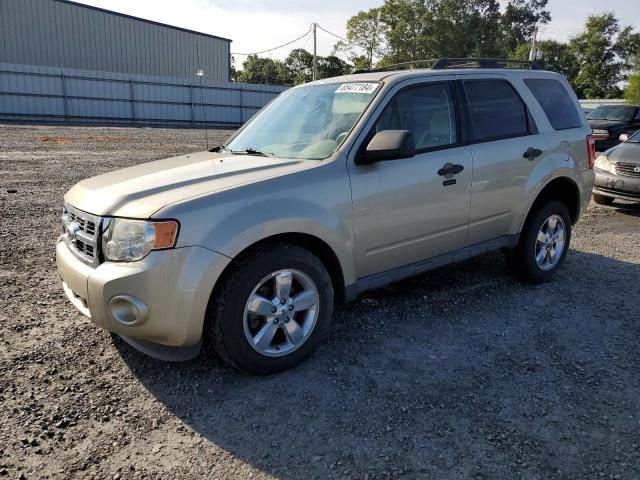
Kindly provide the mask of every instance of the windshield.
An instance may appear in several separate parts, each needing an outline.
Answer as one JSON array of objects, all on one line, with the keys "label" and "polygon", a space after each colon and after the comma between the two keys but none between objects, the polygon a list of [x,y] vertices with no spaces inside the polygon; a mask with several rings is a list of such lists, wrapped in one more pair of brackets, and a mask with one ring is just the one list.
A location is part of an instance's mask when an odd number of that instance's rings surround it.
[{"label": "windshield", "polygon": [[295,88],[286,91],[261,111],[240,131],[231,140],[226,146],[234,153],[255,152],[286,158],[303,159],[324,159],[333,154],[372,100],[379,84],[374,82],[317,84]]},{"label": "windshield", "polygon": [[635,113],[635,107],[627,106],[600,106],[593,110],[588,116],[589,119],[598,120],[625,121],[630,121]]}]

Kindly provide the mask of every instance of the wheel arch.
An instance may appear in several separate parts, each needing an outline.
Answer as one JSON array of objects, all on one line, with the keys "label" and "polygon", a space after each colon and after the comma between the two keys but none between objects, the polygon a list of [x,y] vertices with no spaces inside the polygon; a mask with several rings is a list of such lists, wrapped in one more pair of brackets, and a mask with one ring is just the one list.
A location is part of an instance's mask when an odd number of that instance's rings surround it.
[{"label": "wheel arch", "polygon": [[344,303],[346,298],[345,289],[345,277],[343,268],[337,255],[328,243],[316,236],[307,233],[297,232],[288,232],[275,234],[261,239],[255,242],[241,250],[224,269],[213,288],[211,298],[215,298],[216,293],[223,284],[226,277],[232,270],[236,264],[257,249],[262,247],[267,244],[288,243],[305,249],[317,257],[323,264],[330,276],[334,291],[335,303]]},{"label": "wheel arch", "polygon": [[577,222],[580,212],[580,191],[575,181],[567,176],[557,177],[548,182],[540,191],[531,205],[521,225],[521,231],[529,220],[535,213],[541,205],[551,200],[555,200],[560,201],[566,205],[570,215],[572,225]]}]

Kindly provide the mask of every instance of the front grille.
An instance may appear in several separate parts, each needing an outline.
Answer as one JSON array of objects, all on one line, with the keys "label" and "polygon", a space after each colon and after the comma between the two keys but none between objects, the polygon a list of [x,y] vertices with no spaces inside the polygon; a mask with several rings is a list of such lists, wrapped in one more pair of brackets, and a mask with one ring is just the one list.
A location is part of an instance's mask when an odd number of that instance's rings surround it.
[{"label": "front grille", "polygon": [[86,218],[84,218],[79,214],[69,211],[68,213],[70,222],[75,221],[79,223],[80,230],[85,231],[89,235],[94,235],[96,230],[96,225],[95,221],[89,220]]},{"label": "front grille", "polygon": [[86,263],[94,266],[98,264],[98,251],[99,231],[101,218],[79,210],[69,205],[64,205],[62,219],[63,239],[72,252],[79,258]]},{"label": "front grille", "polygon": [[618,162],[615,165],[616,174],[621,176],[640,177],[640,164],[635,164]]}]

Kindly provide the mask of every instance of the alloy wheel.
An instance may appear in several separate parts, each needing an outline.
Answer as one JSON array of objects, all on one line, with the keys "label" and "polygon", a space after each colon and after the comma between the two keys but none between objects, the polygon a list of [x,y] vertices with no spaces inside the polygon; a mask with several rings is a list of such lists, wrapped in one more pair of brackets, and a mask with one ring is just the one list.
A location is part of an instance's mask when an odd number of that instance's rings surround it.
[{"label": "alloy wheel", "polygon": [[253,289],[245,305],[243,317],[243,326],[246,339],[253,349],[264,356],[277,357],[289,354],[303,345],[311,334],[317,322],[319,310],[319,296],[317,288],[309,276],[297,270],[283,268],[264,277]]},{"label": "alloy wheel", "polygon": [[566,230],[565,223],[562,217],[554,213],[544,221],[536,237],[535,254],[536,263],[539,268],[544,271],[548,271],[556,266],[561,258],[565,247]]}]

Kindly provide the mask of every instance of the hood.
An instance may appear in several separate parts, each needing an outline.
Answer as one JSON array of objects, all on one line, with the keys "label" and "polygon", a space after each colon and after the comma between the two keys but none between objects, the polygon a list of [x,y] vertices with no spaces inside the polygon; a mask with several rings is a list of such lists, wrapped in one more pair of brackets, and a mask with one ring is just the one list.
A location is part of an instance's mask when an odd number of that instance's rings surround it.
[{"label": "hood", "polygon": [[65,201],[72,206],[92,214],[102,216],[118,216],[134,218],[149,218],[158,210],[166,205],[197,196],[313,167],[321,162],[306,160],[296,160],[248,155],[235,155],[205,152],[199,152],[138,165],[93,177],[79,182],[65,196]]},{"label": "hood", "polygon": [[622,143],[604,153],[611,162],[615,163],[619,162],[636,164],[640,164],[640,143]]},{"label": "hood", "polygon": [[623,126],[627,123],[621,121],[605,120],[588,119],[589,126],[593,129],[608,129],[614,127]]}]

